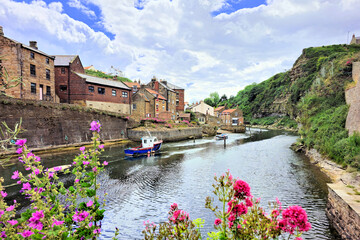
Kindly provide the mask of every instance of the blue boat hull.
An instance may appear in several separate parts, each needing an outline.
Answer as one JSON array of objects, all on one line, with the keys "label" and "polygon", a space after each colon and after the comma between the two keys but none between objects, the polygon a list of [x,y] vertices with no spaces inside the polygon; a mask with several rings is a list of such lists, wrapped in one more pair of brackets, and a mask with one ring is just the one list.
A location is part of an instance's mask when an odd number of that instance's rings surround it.
[{"label": "blue boat hull", "polygon": [[147,155],[148,153],[155,152],[159,151],[161,148],[162,142],[161,142],[154,144],[155,145],[151,148],[140,148],[142,147],[136,148],[129,148],[124,150],[126,155],[133,156],[143,155]]}]

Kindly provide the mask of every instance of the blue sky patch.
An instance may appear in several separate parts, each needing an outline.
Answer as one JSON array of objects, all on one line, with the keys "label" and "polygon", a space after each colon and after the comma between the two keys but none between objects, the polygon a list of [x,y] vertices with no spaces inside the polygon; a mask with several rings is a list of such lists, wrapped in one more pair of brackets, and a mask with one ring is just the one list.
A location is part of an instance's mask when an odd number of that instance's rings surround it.
[{"label": "blue sky patch", "polygon": [[252,8],[257,7],[263,4],[266,5],[266,0],[227,0],[226,3],[228,4],[221,9],[217,11],[212,12],[211,14],[212,16],[216,16],[222,13],[230,14],[231,13],[241,9],[248,8]]},{"label": "blue sky patch", "polygon": [[[80,21],[86,24],[95,31],[98,32],[102,32],[113,41],[115,38],[115,34],[112,33],[107,31],[104,27],[101,21],[102,14],[100,8],[93,4],[85,3],[84,1],[80,1],[82,5],[84,5],[88,10],[93,12],[94,14],[95,15],[87,14],[83,11],[77,8],[69,6],[69,1],[60,0],[62,1],[60,1],[42,0],[48,4],[49,4],[53,2],[61,2],[63,6],[63,13],[67,14],[67,15],[75,20]],[[33,1],[31,0],[14,0],[17,2],[24,2],[29,4]]]}]

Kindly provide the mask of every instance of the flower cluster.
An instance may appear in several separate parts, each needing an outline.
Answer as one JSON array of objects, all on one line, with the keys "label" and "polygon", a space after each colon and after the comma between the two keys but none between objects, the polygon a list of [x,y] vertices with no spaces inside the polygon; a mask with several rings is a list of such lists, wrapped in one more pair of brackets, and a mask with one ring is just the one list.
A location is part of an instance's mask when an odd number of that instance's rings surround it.
[{"label": "flower cluster", "polygon": [[[44,168],[41,163],[41,159],[30,151],[26,145],[26,139],[18,139],[15,144],[19,147],[16,151],[19,155],[19,161],[25,166],[23,171],[18,170],[13,172],[11,179],[17,181],[21,188],[20,192],[31,201],[31,205],[25,212],[21,213],[21,218],[16,214],[16,210],[19,205],[14,199],[13,204],[8,205],[6,199],[8,194],[4,190],[2,185],[3,179],[0,177],[0,237],[10,239],[19,239],[19,237],[35,239],[56,238],[85,239],[95,239],[100,233],[101,222],[104,211],[100,207],[105,205],[100,203],[96,191],[100,186],[95,182],[98,175],[108,163],[105,161],[100,164],[99,157],[105,146],[100,144],[100,140],[99,133],[101,129],[101,125],[97,120],[90,123],[90,130],[93,131],[93,147],[89,149],[81,146],[79,155],[75,157],[72,166],[72,170],[59,167],[54,167],[52,170]],[[75,175],[74,182],[69,188],[65,188],[63,182],[59,180],[59,173],[69,174],[71,173]],[[59,195],[66,196],[65,202],[60,202]],[[88,199],[87,202],[81,202],[80,199]]]}]

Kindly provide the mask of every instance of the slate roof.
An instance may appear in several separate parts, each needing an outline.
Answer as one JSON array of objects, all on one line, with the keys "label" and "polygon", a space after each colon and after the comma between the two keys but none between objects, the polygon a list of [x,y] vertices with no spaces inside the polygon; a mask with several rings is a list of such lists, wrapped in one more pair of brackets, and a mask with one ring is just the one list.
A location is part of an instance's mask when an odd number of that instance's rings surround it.
[{"label": "slate roof", "polygon": [[[161,85],[165,88],[170,91],[175,92],[175,91],[168,86],[162,82],[160,80],[159,84]],[[168,83],[167,82],[167,84],[168,84]]]},{"label": "slate roof", "polygon": [[55,55],[55,59],[54,64],[56,66],[69,66],[69,64],[78,56],[76,55]]},{"label": "slate roof", "polygon": [[54,59],[55,57],[48,54],[37,49],[31,47],[15,40],[7,37],[6,36],[2,36],[16,43],[21,45],[24,48],[28,49],[32,51],[48,57]]},{"label": "slate roof", "polygon": [[168,100],[158,92],[154,90],[146,88],[147,91],[156,97],[157,95],[157,98],[164,100]]},{"label": "slate roof", "polygon": [[149,101],[147,102],[151,101],[146,97],[146,95],[142,93],[138,93],[139,95],[145,99],[145,101]]},{"label": "slate roof", "polygon": [[129,90],[131,90],[131,88],[130,88],[123,83],[124,82],[118,81],[110,80],[97,77],[84,74],[75,72],[75,74],[83,78],[89,83],[97,84],[111,87],[124,89]]},{"label": "slate roof", "polygon": [[168,82],[167,81],[167,86],[172,89],[185,89],[183,88],[182,88]]}]

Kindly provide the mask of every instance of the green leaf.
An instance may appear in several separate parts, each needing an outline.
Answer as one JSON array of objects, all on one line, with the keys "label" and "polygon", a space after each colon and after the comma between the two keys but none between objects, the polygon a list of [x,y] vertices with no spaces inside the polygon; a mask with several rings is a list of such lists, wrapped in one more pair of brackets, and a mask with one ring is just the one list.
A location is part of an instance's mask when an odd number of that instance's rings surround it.
[{"label": "green leaf", "polygon": [[92,197],[96,195],[96,191],[93,189],[88,189],[87,188],[86,193],[88,197]]}]

